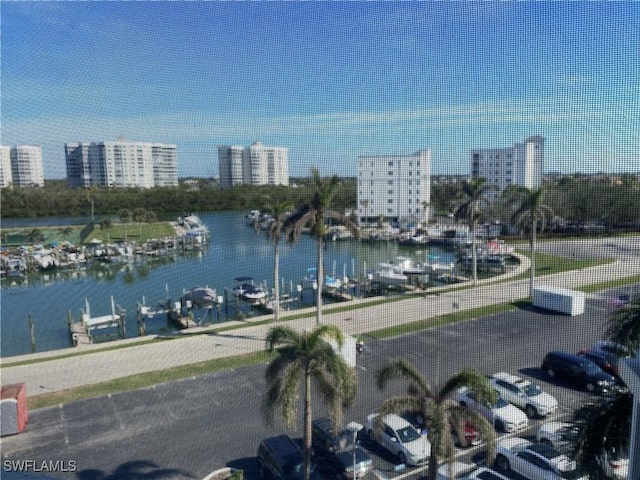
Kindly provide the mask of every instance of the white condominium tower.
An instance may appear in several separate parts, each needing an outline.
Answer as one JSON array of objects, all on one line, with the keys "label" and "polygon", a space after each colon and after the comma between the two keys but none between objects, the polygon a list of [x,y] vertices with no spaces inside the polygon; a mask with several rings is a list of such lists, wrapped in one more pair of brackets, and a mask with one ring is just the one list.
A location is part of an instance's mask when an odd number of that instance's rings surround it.
[{"label": "white condominium tower", "polygon": [[365,223],[374,222],[381,218],[386,220],[403,224],[428,222],[429,218],[431,150],[421,150],[411,155],[358,156],[358,214],[360,221]]},{"label": "white condominium tower", "polygon": [[0,187],[6,187],[13,186],[17,187],[44,186],[44,176],[43,169],[42,150],[40,146],[30,145],[20,145],[16,146],[0,146]]},{"label": "white condominium tower", "polygon": [[178,186],[177,169],[177,146],[157,143],[133,142],[119,140],[112,142],[95,142],[65,143],[65,154],[67,170],[67,182],[69,187],[107,186],[112,187],[130,187],[151,188],[155,186]]},{"label": "white condominium tower", "polygon": [[487,183],[495,188],[488,193],[493,199],[497,198],[505,188],[511,185],[517,185],[532,189],[542,186],[544,159],[544,137],[536,135],[528,138],[522,143],[518,143],[511,147],[505,148],[473,149],[471,153],[471,177],[484,177]]},{"label": "white condominium tower", "polygon": [[13,183],[12,171],[11,170],[11,147],[7,146],[0,146],[0,188],[10,187]]},{"label": "white condominium tower", "polygon": [[249,147],[222,145],[218,146],[219,173],[221,186],[227,188],[242,184],[257,185],[289,185],[288,162],[288,149],[284,147],[268,147],[259,142],[255,142]]}]

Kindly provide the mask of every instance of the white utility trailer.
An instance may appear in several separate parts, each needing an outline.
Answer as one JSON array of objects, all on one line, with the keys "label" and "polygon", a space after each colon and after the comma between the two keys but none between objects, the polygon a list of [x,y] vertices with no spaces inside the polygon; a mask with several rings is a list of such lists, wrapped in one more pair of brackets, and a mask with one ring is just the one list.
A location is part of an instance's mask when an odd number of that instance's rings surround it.
[{"label": "white utility trailer", "polygon": [[585,293],[565,288],[546,286],[539,286],[534,288],[533,293],[533,306],[563,313],[573,316],[584,313],[585,301]]}]

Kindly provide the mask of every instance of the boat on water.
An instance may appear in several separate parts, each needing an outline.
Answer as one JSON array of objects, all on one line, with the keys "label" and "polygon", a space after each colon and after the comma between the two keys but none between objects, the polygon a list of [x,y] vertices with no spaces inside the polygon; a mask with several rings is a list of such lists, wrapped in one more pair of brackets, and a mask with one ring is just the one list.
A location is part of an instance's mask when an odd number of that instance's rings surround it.
[{"label": "boat on water", "polygon": [[[322,287],[324,292],[333,292],[340,289],[343,285],[343,280],[335,275],[331,275],[325,274],[324,281]],[[310,289],[314,289],[314,290],[318,288],[317,277],[317,270],[314,266],[307,269],[307,275],[303,279],[301,284],[302,284],[303,289],[309,290]]]},{"label": "boat on water", "polygon": [[404,285],[409,281],[408,276],[398,271],[394,265],[389,263],[380,263],[377,270],[374,271],[371,278],[372,282],[389,287],[399,287]]},{"label": "boat on water", "polygon": [[342,225],[337,225],[329,228],[328,234],[328,238],[332,241],[349,240],[353,238],[352,232],[346,226]]},{"label": "boat on water", "polygon": [[208,287],[196,287],[188,291],[184,292],[181,298],[182,302],[190,301],[193,304],[199,307],[204,308],[209,308],[216,304],[217,300],[217,294],[215,289],[212,289]]},{"label": "boat on water", "polygon": [[210,233],[208,228],[202,220],[197,215],[192,213],[183,217],[179,217],[177,223],[183,230],[183,236],[193,241],[200,243],[204,242]]},{"label": "boat on water", "polygon": [[245,215],[245,220],[247,225],[250,226],[255,226],[256,222],[258,222],[260,218],[260,211],[258,210],[251,210],[250,212]]},{"label": "boat on water", "polygon": [[399,245],[406,246],[423,246],[427,245],[431,241],[426,231],[419,229],[400,233],[398,240]]},{"label": "boat on water", "polygon": [[233,280],[237,283],[232,290],[234,295],[247,303],[254,305],[261,303],[266,299],[267,293],[261,286],[257,285],[252,277],[238,277]]},{"label": "boat on water", "polygon": [[402,256],[396,257],[396,262],[395,267],[398,272],[407,275],[424,275],[428,273],[426,267],[419,263],[414,262],[411,258]]}]

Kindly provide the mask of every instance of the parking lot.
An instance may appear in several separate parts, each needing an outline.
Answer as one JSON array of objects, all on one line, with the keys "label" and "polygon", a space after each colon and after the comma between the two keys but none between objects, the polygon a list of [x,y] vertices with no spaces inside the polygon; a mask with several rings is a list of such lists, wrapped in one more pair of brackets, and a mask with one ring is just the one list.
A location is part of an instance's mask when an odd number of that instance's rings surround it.
[{"label": "parking lot", "polygon": [[[244,469],[247,478],[258,478],[256,452],[260,438],[285,432],[298,439],[302,436],[299,427],[289,431],[283,424],[265,425],[259,407],[264,389],[264,366],[251,366],[159,385],[140,390],[66,404],[31,412],[28,429],[22,434],[2,439],[2,461],[22,459],[74,462],[77,470],[57,473],[60,478],[94,479],[117,475],[109,478],[131,478],[131,471],[165,475],[157,478],[202,478],[209,472],[226,465]],[[560,408],[555,416],[569,415],[592,396],[569,385],[548,381],[539,366],[546,351],[557,349],[574,352],[599,340],[611,307],[608,301],[619,292],[610,292],[588,298],[585,314],[573,317],[532,309],[522,309],[444,326],[382,341],[367,340],[364,353],[358,357],[359,394],[354,404],[345,414],[345,422],[355,421],[364,425],[368,414],[373,413],[386,398],[404,392],[405,385],[396,381],[381,393],[374,385],[375,372],[388,360],[402,358],[414,364],[435,389],[461,368],[473,367],[485,374],[507,371],[532,380],[558,399]],[[362,444],[373,456],[375,468],[371,478],[418,478],[425,473],[415,468],[396,469],[395,463],[374,443],[362,436]],[[463,452],[463,458],[482,459],[480,449]],[[520,434],[530,437],[542,420],[530,421],[530,428]],[[326,414],[320,401],[315,401],[315,416]],[[393,303],[388,314],[394,316]]]}]

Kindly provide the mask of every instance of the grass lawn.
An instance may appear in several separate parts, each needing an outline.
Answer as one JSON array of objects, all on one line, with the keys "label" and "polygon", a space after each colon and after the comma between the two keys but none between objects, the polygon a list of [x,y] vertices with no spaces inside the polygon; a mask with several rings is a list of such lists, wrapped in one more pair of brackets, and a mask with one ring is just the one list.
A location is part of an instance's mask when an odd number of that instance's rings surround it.
[{"label": "grass lawn", "polygon": [[156,223],[130,223],[126,224],[120,223],[114,223],[109,229],[101,229],[99,225],[95,225],[92,231],[87,236],[86,242],[95,238],[104,242],[125,241],[135,241],[139,243],[143,243],[151,239],[157,239],[169,236],[175,236],[175,231],[169,222],[158,222]]},{"label": "grass lawn", "polygon": [[3,245],[9,247],[35,243],[42,243],[46,245],[55,242],[69,241],[77,245],[88,242],[93,239],[97,239],[106,243],[124,240],[143,243],[151,239],[157,239],[175,235],[175,230],[169,222],[137,223],[113,223],[109,229],[102,229],[98,223],[93,226],[87,225],[77,225],[49,227],[0,229]]}]

